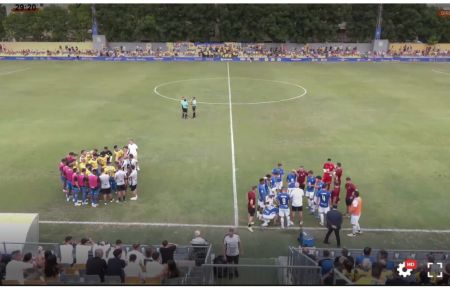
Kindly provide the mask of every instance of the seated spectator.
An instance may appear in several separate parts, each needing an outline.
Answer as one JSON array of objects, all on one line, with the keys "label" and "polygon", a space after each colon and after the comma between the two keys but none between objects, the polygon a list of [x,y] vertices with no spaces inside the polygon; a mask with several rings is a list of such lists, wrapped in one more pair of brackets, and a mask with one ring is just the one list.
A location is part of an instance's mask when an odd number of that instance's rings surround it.
[{"label": "seated spectator", "polygon": [[174,253],[176,249],[176,245],[172,243],[168,243],[167,239],[162,242],[161,248],[160,246],[159,251],[161,255],[161,262],[162,264],[166,264],[168,260],[174,260]]},{"label": "seated spectator", "polygon": [[437,285],[442,285],[442,286],[446,285],[450,285],[450,262],[448,262],[445,267],[443,271],[443,275],[442,279],[441,279],[437,281]]},{"label": "seated spectator", "polygon": [[381,267],[377,266],[373,266],[375,267],[372,267],[371,274],[366,276],[363,276],[357,281],[356,282],[357,285],[384,285],[385,281],[382,281],[381,278]]},{"label": "seated spectator", "polygon": [[180,277],[180,272],[174,260],[168,260],[164,270],[163,273],[163,279],[170,279]]},{"label": "seated spectator", "polygon": [[385,285],[388,286],[408,286],[409,284],[406,280],[401,277],[400,276],[397,270],[393,270],[395,271],[392,271],[392,276],[391,278],[386,280]]},{"label": "seated spectator", "polygon": [[324,250],[323,252],[323,256],[324,258],[319,261],[318,264],[321,268],[321,273],[323,284],[327,285],[331,285],[332,283],[333,274],[334,264],[333,260],[330,257],[330,251],[328,250]]},{"label": "seated spectator", "polygon": [[74,263],[74,257],[73,253],[74,247],[72,239],[72,236],[67,236],[64,241],[64,244],[60,246],[61,263],[66,264],[70,264],[70,265]]},{"label": "seated spectator", "polygon": [[114,276],[120,276],[122,283],[124,282],[124,276],[125,278],[124,270],[125,266],[126,268],[126,263],[122,258],[121,260],[122,253],[122,249],[118,248],[113,251],[113,258],[109,259],[107,265],[107,275]]},{"label": "seated spectator", "polygon": [[137,257],[135,254],[131,254],[129,258],[129,261],[127,265],[124,269],[125,278],[126,277],[137,277],[141,279],[143,279],[142,269],[140,265],[137,261]]},{"label": "seated spectator", "polygon": [[44,277],[46,281],[53,280],[58,280],[59,275],[61,271],[61,267],[58,264],[56,255],[52,254],[50,254],[50,255],[46,257],[45,262],[44,273]]},{"label": "seated spectator", "polygon": [[24,283],[24,270],[34,268],[34,265],[32,263],[24,262],[22,260],[22,253],[19,251],[12,251],[11,256],[12,260],[6,265],[6,269],[5,280],[15,280],[19,281],[20,285]]},{"label": "seated spectator", "polygon": [[148,262],[152,261],[152,257],[153,249],[151,247],[147,247],[145,248],[144,261],[144,267]]},{"label": "seated spectator", "polygon": [[[91,252],[92,248],[93,241],[89,239],[83,238],[77,246],[76,244],[75,251],[75,259],[77,264],[86,264],[87,261],[89,256],[89,252],[90,250]],[[103,255],[103,250],[102,253]]]},{"label": "seated spectator", "polygon": [[113,247],[111,247],[109,251],[108,258],[106,259],[110,259],[114,258],[114,250],[119,249],[121,250],[121,254],[120,258],[125,261],[126,259],[126,254],[124,249],[123,248],[122,241],[119,239],[118,239]]},{"label": "seated spectator", "polygon": [[[367,282],[367,279],[369,279],[371,275],[371,272],[372,264],[369,258],[365,258],[359,266],[357,266],[357,268],[355,271],[354,277],[354,281],[358,284],[360,284],[358,282],[360,279],[362,285]],[[363,277],[364,279],[365,280],[361,280]]]},{"label": "seated spectator", "polygon": [[378,258],[378,262],[382,260],[384,260],[385,264],[387,270],[393,270],[395,268],[395,264],[394,262],[389,260],[388,257],[388,252],[385,250],[383,249],[379,251]]},{"label": "seated spectator", "polygon": [[102,259],[103,255],[103,251],[100,249],[96,249],[94,253],[94,257],[89,258],[87,261],[86,266],[86,274],[89,275],[98,275],[100,278],[101,282],[104,282],[104,277],[107,270],[107,266],[106,261]]},{"label": "seated spectator", "polygon": [[375,258],[370,256],[371,254],[371,250],[373,250],[369,247],[365,247],[363,250],[363,255],[358,256],[356,259],[356,264],[357,266],[360,265],[365,258],[368,258],[372,264],[375,263]]},{"label": "seated spectator", "polygon": [[336,257],[335,260],[335,264],[338,263],[339,259],[342,257],[344,257],[351,262],[352,266],[354,263],[354,259],[353,257],[349,255],[348,249],[344,248],[342,248],[341,253],[341,255]]},{"label": "seated spectator", "polygon": [[196,246],[194,245],[199,246],[207,245],[209,244],[206,239],[205,239],[201,236],[201,232],[198,230],[197,229],[194,233],[194,238],[190,241],[191,245]]},{"label": "seated spectator", "polygon": [[140,249],[140,245],[138,242],[137,244],[133,244],[132,247],[133,248],[132,250],[128,252],[127,257],[129,261],[132,254],[136,256],[136,261],[139,265],[144,266],[144,261],[145,257],[142,253]]},{"label": "seated spectator", "polygon": [[35,263],[37,268],[42,269],[45,267],[45,263],[46,259],[45,254],[46,251],[40,246],[38,246],[37,253],[37,255],[35,257]]},{"label": "seated spectator", "polygon": [[146,277],[151,278],[161,277],[163,273],[164,267],[160,262],[160,254],[156,251],[152,253],[152,261],[147,262],[146,267]]},{"label": "seated spectator", "polygon": [[96,252],[94,251],[97,249],[102,249],[103,253],[103,257],[102,257],[106,262],[107,260],[107,254],[110,250],[111,246],[109,243],[106,243],[102,241],[102,242],[97,243],[93,243],[92,251]]}]

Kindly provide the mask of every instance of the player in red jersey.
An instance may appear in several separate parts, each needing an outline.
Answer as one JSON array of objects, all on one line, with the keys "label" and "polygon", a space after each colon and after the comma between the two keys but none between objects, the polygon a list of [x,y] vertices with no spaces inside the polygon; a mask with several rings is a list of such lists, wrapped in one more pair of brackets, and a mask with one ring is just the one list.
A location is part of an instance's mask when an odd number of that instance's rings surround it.
[{"label": "player in red jersey", "polygon": [[253,221],[256,210],[256,193],[255,191],[257,187],[256,186],[252,186],[251,190],[247,193],[248,209],[248,230],[251,232],[253,232],[252,226],[254,223],[254,221]]},{"label": "player in red jersey", "polygon": [[62,191],[65,192],[66,192],[66,180],[65,175],[64,168],[66,165],[66,160],[64,157],[59,164],[58,168],[59,168],[60,173],[60,177],[62,184]]},{"label": "player in red jersey", "polygon": [[341,183],[341,177],[343,173],[343,169],[341,163],[339,162],[337,162],[337,165],[335,169],[335,177],[338,179],[339,183],[340,185]]},{"label": "player in red jersey", "polygon": [[345,189],[346,187],[346,213],[348,217],[349,215],[349,209],[352,203],[354,197],[354,193],[357,189],[355,185],[353,183],[350,177],[347,177],[346,180]]},{"label": "player in red jersey", "polygon": [[303,167],[305,166],[300,166],[298,170],[297,168],[297,181],[299,184],[299,188],[302,188],[300,189],[305,190],[306,180],[307,175],[308,177],[308,173],[307,170]]},{"label": "player in red jersey", "polygon": [[335,167],[334,163],[330,160],[332,159],[328,157],[327,162],[324,163],[323,168],[324,174],[322,180],[323,182],[327,184],[327,190],[330,190],[330,188],[332,181],[333,176]]},{"label": "player in red jersey", "polygon": [[333,190],[331,194],[331,204],[333,205],[337,205],[339,203],[340,199],[339,197],[340,193],[340,182],[336,177],[334,180],[334,185]]}]

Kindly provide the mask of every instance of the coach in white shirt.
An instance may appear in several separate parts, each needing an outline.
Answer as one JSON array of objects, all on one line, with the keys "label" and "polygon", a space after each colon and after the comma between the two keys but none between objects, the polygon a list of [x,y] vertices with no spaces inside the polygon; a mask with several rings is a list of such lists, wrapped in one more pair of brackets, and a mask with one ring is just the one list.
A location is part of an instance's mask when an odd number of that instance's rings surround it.
[{"label": "coach in white shirt", "polygon": [[8,263],[6,267],[5,280],[15,280],[22,284],[24,283],[24,270],[32,268],[35,266],[31,263],[27,263],[22,261],[22,255],[20,251],[15,251],[13,252],[12,253],[12,260]]},{"label": "coach in white shirt", "polygon": [[303,225],[303,205],[302,207],[303,201],[304,192],[301,188],[297,187],[292,190],[291,189],[290,196],[292,201],[291,208],[290,219],[291,217],[291,225],[294,225],[295,212],[298,212],[300,226]]}]

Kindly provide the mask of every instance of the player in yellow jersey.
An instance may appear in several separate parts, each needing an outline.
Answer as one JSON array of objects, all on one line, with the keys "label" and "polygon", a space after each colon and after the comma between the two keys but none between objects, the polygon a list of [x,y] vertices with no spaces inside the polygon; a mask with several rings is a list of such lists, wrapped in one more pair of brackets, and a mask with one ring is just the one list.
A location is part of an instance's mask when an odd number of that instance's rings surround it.
[{"label": "player in yellow jersey", "polygon": [[116,145],[114,145],[114,153],[113,151],[114,158],[114,162],[119,163],[121,157],[122,158],[124,155],[124,153],[122,149],[121,149]]},{"label": "player in yellow jersey", "polygon": [[102,168],[106,167],[107,163],[108,159],[109,161],[109,156],[104,154],[101,154],[97,159],[98,163]]},{"label": "player in yellow jersey", "polygon": [[91,160],[88,161],[88,164],[90,164],[94,173],[98,173],[98,171],[99,165],[97,160],[98,156],[97,155],[93,155]]}]

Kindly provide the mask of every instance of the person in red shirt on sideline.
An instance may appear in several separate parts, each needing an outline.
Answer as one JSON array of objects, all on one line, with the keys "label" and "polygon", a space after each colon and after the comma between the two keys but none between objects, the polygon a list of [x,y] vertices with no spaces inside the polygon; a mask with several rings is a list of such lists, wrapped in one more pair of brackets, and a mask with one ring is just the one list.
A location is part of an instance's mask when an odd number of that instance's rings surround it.
[{"label": "person in red shirt on sideline", "polygon": [[335,175],[339,182],[340,185],[341,183],[341,177],[343,173],[343,169],[341,163],[339,162],[337,162],[337,165],[335,169]]},{"label": "person in red shirt on sideline", "polygon": [[339,197],[340,193],[340,182],[336,177],[334,180],[334,185],[333,190],[331,194],[331,204],[333,205],[337,205],[339,203],[340,199]]},{"label": "person in red shirt on sideline", "polygon": [[299,184],[299,188],[302,188],[300,189],[305,190],[306,180],[307,175],[308,177],[308,173],[307,170],[303,167],[305,166],[300,166],[298,170],[297,171],[297,181]]},{"label": "person in red shirt on sideline", "polygon": [[247,193],[248,207],[248,230],[251,232],[253,232],[252,226],[254,223],[254,221],[253,221],[256,210],[256,193],[255,191],[257,187],[256,186],[252,186],[251,190]]},{"label": "person in red shirt on sideline", "polygon": [[324,174],[322,178],[322,181],[327,184],[327,190],[330,190],[331,182],[332,184],[332,179],[334,172],[335,167],[334,162],[333,164],[330,157],[329,159],[328,157],[327,162],[324,163],[323,168]]},{"label": "person in red shirt on sideline", "polygon": [[349,214],[349,208],[351,205],[354,197],[354,193],[357,189],[355,185],[353,183],[350,177],[347,177],[346,180],[345,189],[346,187],[346,206],[347,206],[346,211],[347,217]]}]

